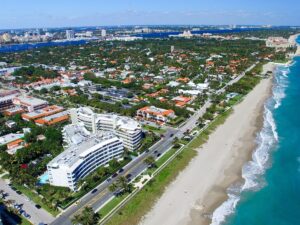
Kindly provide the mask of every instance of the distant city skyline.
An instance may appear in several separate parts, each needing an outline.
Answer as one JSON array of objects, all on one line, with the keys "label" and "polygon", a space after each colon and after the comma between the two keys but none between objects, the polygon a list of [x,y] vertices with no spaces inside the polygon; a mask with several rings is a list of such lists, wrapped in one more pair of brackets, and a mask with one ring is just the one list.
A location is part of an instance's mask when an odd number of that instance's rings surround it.
[{"label": "distant city skyline", "polygon": [[47,2],[35,0],[20,1],[14,0],[1,2],[0,29],[34,28],[37,27],[65,27],[88,26],[132,25],[162,25],[166,24],[171,25],[175,25],[192,24],[197,25],[240,24],[263,25],[300,25],[300,15],[298,11],[300,8],[300,2],[293,0],[287,0],[283,2],[279,0],[267,0],[263,1],[259,0],[246,1],[234,0],[214,0],[210,1],[198,0],[188,0],[184,1],[178,0],[169,1],[163,0],[154,0],[150,1],[140,0],[117,0],[110,2],[102,0],[89,0],[84,2],[77,0],[66,0],[62,1],[54,0]]}]

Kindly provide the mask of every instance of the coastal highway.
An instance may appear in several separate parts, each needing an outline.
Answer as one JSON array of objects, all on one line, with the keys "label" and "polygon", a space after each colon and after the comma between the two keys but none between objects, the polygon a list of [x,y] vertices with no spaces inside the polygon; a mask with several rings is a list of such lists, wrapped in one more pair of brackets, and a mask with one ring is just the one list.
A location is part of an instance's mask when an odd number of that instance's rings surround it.
[{"label": "coastal highway", "polygon": [[[170,148],[175,137],[182,138],[187,130],[191,130],[195,127],[198,120],[206,111],[206,110],[211,104],[209,98],[202,107],[198,110],[179,127],[175,128],[168,127],[164,136],[161,140],[151,147],[150,146],[149,151],[142,154],[137,157],[124,167],[124,171],[114,178],[108,181],[105,181],[95,188],[98,190],[94,193],[89,192],[78,201],[60,214],[50,225],[71,225],[71,218],[77,213],[87,206],[93,207],[95,211],[99,209],[106,201],[110,199],[114,195],[108,189],[109,186],[118,179],[118,177],[130,174],[132,178],[136,177],[144,171],[148,166],[144,163],[144,159],[151,155],[157,157],[158,153],[162,154]],[[215,92],[218,94],[223,93],[228,85],[232,85],[238,81],[249,71],[255,67],[257,63],[256,63],[251,66],[244,72],[231,81],[224,87]]]}]

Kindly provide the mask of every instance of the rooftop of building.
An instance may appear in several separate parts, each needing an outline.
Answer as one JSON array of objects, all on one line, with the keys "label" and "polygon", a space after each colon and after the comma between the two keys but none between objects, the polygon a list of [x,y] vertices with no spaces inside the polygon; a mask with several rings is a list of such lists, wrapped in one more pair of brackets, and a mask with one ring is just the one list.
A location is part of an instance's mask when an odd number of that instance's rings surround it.
[{"label": "rooftop of building", "polygon": [[0,137],[0,146],[3,145],[7,144],[16,140],[20,139],[24,137],[24,134],[23,133],[19,134],[17,134],[11,133]]},{"label": "rooftop of building", "polygon": [[57,167],[62,166],[72,168],[70,167],[76,168],[80,164],[84,157],[95,150],[100,148],[105,145],[114,141],[120,140],[111,132],[102,132],[95,134],[91,135],[76,133],[76,129],[72,131],[75,127],[71,127],[68,135],[72,135],[70,134],[75,132],[76,136],[71,137],[71,145],[65,149],[62,153],[49,162],[48,166],[53,167]]},{"label": "rooftop of building", "polygon": [[100,120],[111,120],[115,124],[117,129],[121,129],[134,131],[138,129],[141,129],[141,127],[139,123],[133,119],[128,117],[119,116],[114,114],[97,114],[97,122]]},{"label": "rooftop of building", "polygon": [[4,97],[15,95],[19,94],[21,92],[17,90],[6,90],[0,89],[0,99],[2,99]]},{"label": "rooftop of building", "polygon": [[53,106],[49,106],[38,110],[35,110],[35,111],[23,114],[22,116],[24,116],[28,118],[33,118],[45,116],[54,114],[55,113],[62,111],[65,108],[55,105],[51,105]]},{"label": "rooftop of building", "polygon": [[47,104],[47,101],[37,98],[30,96],[19,96],[15,98],[15,101],[19,101],[22,104],[24,104],[28,106],[34,106],[38,105]]},{"label": "rooftop of building", "polygon": [[144,107],[138,110],[143,111],[144,111],[151,114],[158,115],[168,116],[169,114],[174,113],[174,111],[170,109],[167,110],[167,109],[158,108],[154,106],[148,106]]},{"label": "rooftop of building", "polygon": [[39,119],[35,120],[35,122],[41,124],[45,124],[52,123],[52,124],[56,123],[60,121],[67,120],[69,117],[69,111],[62,111],[64,112],[60,112],[55,114],[48,115],[50,116],[43,117]]}]

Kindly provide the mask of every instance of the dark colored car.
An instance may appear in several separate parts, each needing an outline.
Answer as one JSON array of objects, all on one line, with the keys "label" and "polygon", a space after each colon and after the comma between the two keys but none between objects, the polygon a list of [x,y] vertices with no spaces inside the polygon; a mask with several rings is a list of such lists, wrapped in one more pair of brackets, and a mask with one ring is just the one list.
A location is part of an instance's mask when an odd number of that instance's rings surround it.
[{"label": "dark colored car", "polygon": [[159,153],[158,152],[157,157],[161,156],[161,153]]},{"label": "dark colored car", "polygon": [[122,168],[117,172],[121,173],[125,170]]},{"label": "dark colored car", "polygon": [[115,172],[112,176],[112,178],[114,178],[119,174],[116,173]]},{"label": "dark colored car", "polygon": [[131,174],[127,174],[125,177],[128,179],[133,175]]},{"label": "dark colored car", "polygon": [[38,210],[39,208],[40,210],[41,206],[37,204],[35,206]]},{"label": "dark colored car", "polygon": [[173,137],[174,136],[173,132],[171,135],[170,133],[170,137]]},{"label": "dark colored car", "polygon": [[99,190],[97,189],[93,189],[91,193],[93,194],[97,192]]},{"label": "dark colored car", "polygon": [[20,191],[16,191],[17,194],[21,195],[23,193]]}]

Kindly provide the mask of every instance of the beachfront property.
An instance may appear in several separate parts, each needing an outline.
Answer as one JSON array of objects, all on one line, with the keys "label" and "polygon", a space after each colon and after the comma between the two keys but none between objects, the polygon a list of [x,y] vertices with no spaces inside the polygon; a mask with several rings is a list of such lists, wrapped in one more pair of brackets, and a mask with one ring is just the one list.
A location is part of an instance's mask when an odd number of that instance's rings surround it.
[{"label": "beachfront property", "polygon": [[124,145],[127,149],[132,151],[137,149],[140,146],[142,138],[142,128],[138,122],[128,117],[120,116],[113,114],[98,114],[93,112],[90,108],[86,107],[79,108],[70,110],[71,119],[73,124],[83,124],[85,128],[89,131],[93,133],[97,133],[103,131],[109,131],[114,133],[117,137],[121,139]]},{"label": "beachfront property", "polygon": [[111,132],[107,131],[101,131],[96,133],[92,133],[85,128],[84,126],[76,124],[70,124],[72,125],[65,126],[63,130],[63,134],[65,146],[65,150],[46,165],[49,176],[49,181],[51,185],[58,186],[67,187],[74,191],[77,191],[77,182],[91,173],[101,166],[106,165],[110,160],[115,159],[121,160],[124,149],[122,141]]},{"label": "beachfront property", "polygon": [[0,93],[0,112],[2,112],[12,107],[13,107],[13,99],[21,93],[17,90],[11,90],[9,91],[5,90],[1,90]]},{"label": "beachfront property", "polygon": [[30,112],[31,112],[44,108],[48,106],[48,102],[44,100],[29,96],[19,96],[13,99],[13,103],[14,105],[22,107],[25,111]]},{"label": "beachfront property", "polygon": [[151,121],[155,122],[162,125],[163,124],[167,122],[168,122],[168,120],[176,117],[175,113],[173,110],[169,109],[168,110],[166,109],[158,108],[154,106],[147,106],[137,110],[137,118],[140,119]]},{"label": "beachfront property", "polygon": [[269,47],[275,48],[278,49],[284,49],[288,48],[296,46],[295,45],[295,44],[291,42],[287,39],[282,37],[269,37],[266,41],[266,46]]}]

